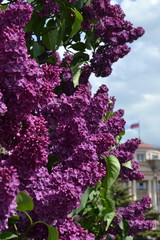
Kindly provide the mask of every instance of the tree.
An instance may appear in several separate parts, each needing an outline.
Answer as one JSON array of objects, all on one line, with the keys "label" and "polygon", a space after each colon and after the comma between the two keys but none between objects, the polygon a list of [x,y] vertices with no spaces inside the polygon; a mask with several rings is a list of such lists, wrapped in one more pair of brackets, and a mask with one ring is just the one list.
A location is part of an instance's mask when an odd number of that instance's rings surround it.
[{"label": "tree", "polygon": [[[1,146],[0,177],[0,193],[1,197],[0,206],[0,222],[1,239],[57,239],[59,234],[59,240],[74,239],[94,239],[94,235],[83,229],[69,214],[80,205],[80,199],[83,193],[86,199],[90,198],[93,191],[106,197],[111,186],[119,176],[124,179],[140,179],[144,176],[139,172],[137,163],[131,160],[136,149],[140,143],[138,139],[129,140],[124,144],[119,144],[124,132],[123,110],[114,111],[115,98],[109,97],[107,86],[102,86],[92,98],[89,82],[89,78],[92,72],[97,76],[107,77],[111,72],[113,63],[127,54],[130,50],[126,43],[134,41],[144,33],[143,28],[134,28],[131,23],[125,20],[125,16],[119,5],[111,5],[109,0],[63,0],[17,1],[11,0],[6,3],[1,0],[0,25],[0,70],[1,74],[0,89],[0,136]],[[136,232],[152,228],[153,222],[139,219],[144,227],[140,229],[132,223],[136,216],[125,217],[129,231],[126,234],[124,220],[127,209],[113,209],[107,204],[105,220],[108,230],[112,233],[112,237],[125,238],[127,234],[132,235]],[[142,202],[131,206],[135,213],[138,206],[142,213],[150,204],[150,199],[146,199],[145,206]],[[63,59],[59,58],[58,50],[62,45],[65,50]],[[93,54],[88,54],[89,49]]]},{"label": "tree", "polygon": [[129,190],[131,188],[127,187],[123,187],[120,183],[116,182],[112,185],[111,190],[111,194],[113,199],[115,203],[116,208],[119,207],[126,207],[130,204],[132,199],[132,195],[130,195]]}]

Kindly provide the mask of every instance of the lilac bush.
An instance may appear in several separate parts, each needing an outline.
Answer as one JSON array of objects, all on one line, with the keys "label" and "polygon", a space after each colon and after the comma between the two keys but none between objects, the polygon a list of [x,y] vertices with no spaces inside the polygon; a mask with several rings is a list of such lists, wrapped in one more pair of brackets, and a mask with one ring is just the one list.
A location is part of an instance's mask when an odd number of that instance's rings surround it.
[{"label": "lilac bush", "polygon": [[[12,231],[16,234],[16,239],[26,239],[43,240],[47,239],[47,227],[55,226],[58,230],[60,240],[87,240],[95,239],[94,234],[89,232],[80,225],[71,214],[81,204],[81,197],[87,189],[91,189],[104,179],[110,179],[110,173],[104,159],[111,155],[115,157],[120,170],[117,175],[123,179],[135,180],[144,178],[142,173],[138,171],[138,163],[133,161],[132,168],[127,168],[124,163],[131,161],[140,142],[137,138],[122,144],[118,140],[124,131],[125,121],[123,117],[123,110],[114,111],[115,98],[109,96],[107,87],[103,84],[92,97],[89,79],[92,72],[97,76],[108,76],[111,72],[111,64],[127,54],[130,50],[126,43],[135,40],[145,32],[142,28],[133,28],[132,24],[124,20],[125,16],[119,5],[111,5],[110,1],[94,0],[89,3],[85,1],[38,1],[32,1],[32,6],[25,1],[18,0],[10,4],[2,3],[4,10],[0,12],[0,69],[1,73],[0,90],[0,145],[6,151],[0,154],[0,210],[0,230]],[[141,219],[134,223],[135,215],[128,216],[130,208],[138,209],[142,202],[124,209],[118,209],[113,213],[118,214],[109,230],[114,234],[117,222],[126,219],[130,227],[129,235],[134,235],[136,228],[136,232],[153,228],[153,223],[145,221],[143,213],[149,205],[140,207],[143,223],[140,228],[136,227]],[[28,194],[34,202],[34,209],[21,210],[16,195],[22,192]],[[62,60],[59,56],[57,50],[62,43],[67,49]],[[14,231],[11,221],[15,214],[19,215],[20,219]],[[94,52],[90,60],[85,50],[88,48]],[[82,31],[85,35],[86,42],[81,42],[81,35]],[[69,48],[75,49],[77,53],[71,54]]]}]

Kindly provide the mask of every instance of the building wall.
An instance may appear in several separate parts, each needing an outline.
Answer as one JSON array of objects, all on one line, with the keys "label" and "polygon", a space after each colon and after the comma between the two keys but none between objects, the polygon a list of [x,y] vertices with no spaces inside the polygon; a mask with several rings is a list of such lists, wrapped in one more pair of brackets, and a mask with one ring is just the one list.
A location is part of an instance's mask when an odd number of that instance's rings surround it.
[{"label": "building wall", "polygon": [[[143,196],[148,195],[152,198],[152,206],[153,206],[155,210],[160,210],[160,149],[156,149],[155,147],[145,144],[141,144],[135,154],[134,159],[135,160],[140,162],[140,169],[138,169],[144,173],[144,179],[140,181],[138,181],[126,182],[127,185],[131,187],[130,192],[130,193],[133,197],[134,201],[142,198]],[[149,162],[152,164],[156,162],[156,165],[154,171],[151,168]],[[124,184],[121,180],[121,184],[124,185]],[[158,168],[157,166],[159,166],[159,170]]]}]

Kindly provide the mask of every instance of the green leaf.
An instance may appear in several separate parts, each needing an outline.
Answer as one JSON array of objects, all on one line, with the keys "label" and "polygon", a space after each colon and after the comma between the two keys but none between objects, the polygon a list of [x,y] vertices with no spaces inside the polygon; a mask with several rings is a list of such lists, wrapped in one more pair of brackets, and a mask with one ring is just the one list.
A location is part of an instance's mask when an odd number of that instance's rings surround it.
[{"label": "green leaf", "polygon": [[34,32],[34,33],[36,36],[40,36],[43,30],[44,26],[46,22],[46,19],[45,18],[41,18],[39,15],[34,12],[31,19],[27,24],[25,27],[25,32]]},{"label": "green leaf", "polygon": [[83,0],[77,0],[74,4],[73,2],[73,7],[77,9],[79,9],[83,7]]},{"label": "green leaf", "polygon": [[50,174],[52,169],[59,161],[58,157],[51,155],[49,155],[48,158],[48,162],[46,166],[49,172]]},{"label": "green leaf", "polygon": [[115,238],[116,236],[116,240],[122,240],[122,237],[117,234],[116,234]]},{"label": "green leaf", "polygon": [[36,35],[36,36],[40,36],[43,30],[45,23],[46,23],[46,19],[44,18],[39,17],[39,15],[36,15],[34,20],[33,23],[33,30]]},{"label": "green leaf", "polygon": [[80,12],[76,9],[72,9],[73,13],[74,11],[75,16],[75,20],[72,26],[72,30],[69,37],[71,38],[80,30],[82,21],[83,21],[83,17]]},{"label": "green leaf", "polygon": [[91,194],[92,188],[88,187],[87,189],[81,197],[81,201],[80,206],[78,209],[74,210],[72,216],[75,215],[76,215],[83,210],[86,206],[89,196],[90,192]]},{"label": "green leaf", "polygon": [[118,159],[113,155],[109,155],[108,157],[103,156],[105,160],[107,167],[107,171],[106,175],[102,180],[102,184],[106,190],[108,190],[114,182],[115,182],[119,175],[120,171],[120,164]]},{"label": "green leaf", "polygon": [[17,237],[18,237],[18,236],[10,232],[3,232],[1,233],[0,234],[0,240],[4,240],[13,239]]},{"label": "green leaf", "polygon": [[123,230],[124,230],[124,225],[122,220],[119,224],[120,229]]},{"label": "green leaf", "polygon": [[105,198],[105,212],[108,213],[113,212],[115,209],[115,203],[113,199],[109,196],[107,195]]},{"label": "green leaf", "polygon": [[124,130],[117,136],[116,137],[116,146],[118,146],[122,138],[122,136],[126,135],[125,134],[125,130]]},{"label": "green leaf", "polygon": [[84,43],[80,42],[81,43],[78,43],[71,45],[70,49],[71,48],[78,51],[85,51],[86,45]]},{"label": "green leaf", "polygon": [[44,47],[36,42],[34,42],[33,47],[33,56],[36,57],[42,54],[44,51],[45,50]]},{"label": "green leaf", "polygon": [[59,44],[63,44],[64,38],[65,40],[67,30],[66,25],[66,21],[67,20],[63,19],[60,24],[59,35]]},{"label": "green leaf", "polygon": [[99,23],[98,22],[98,20],[96,19],[90,19],[89,22],[95,24]]},{"label": "green leaf", "polygon": [[104,217],[104,221],[106,221],[107,222],[105,230],[107,231],[112,221],[116,215],[115,212],[110,212],[112,213],[107,213]]},{"label": "green leaf", "polygon": [[48,32],[46,28],[46,34],[45,32],[42,36],[42,40],[46,48],[48,48],[50,50],[54,50],[58,48],[60,46],[61,42],[60,34],[59,29],[49,31]]},{"label": "green leaf", "polygon": [[33,19],[31,19],[26,25],[24,29],[25,32],[32,32],[32,29],[33,25],[32,27],[33,23]]},{"label": "green leaf", "polygon": [[48,225],[48,240],[58,240],[58,235],[59,235],[57,230],[54,226]]},{"label": "green leaf", "polygon": [[91,193],[89,194],[89,198],[91,201],[95,198],[96,194],[96,191],[95,190],[91,191]]},{"label": "green leaf", "polygon": [[133,237],[132,236],[128,236],[124,238],[122,239],[124,240],[133,240]]},{"label": "green leaf", "polygon": [[107,121],[110,117],[115,116],[115,113],[108,111],[107,110],[106,115],[103,119],[103,121]]},{"label": "green leaf", "polygon": [[17,194],[16,198],[17,208],[18,211],[24,212],[33,210],[34,206],[33,201],[29,195],[24,192],[19,192],[21,193]]},{"label": "green leaf", "polygon": [[119,223],[119,227],[121,228],[123,235],[124,239],[123,237],[123,240],[126,240],[127,235],[128,237],[129,227],[129,223],[125,220],[124,220]]},{"label": "green leaf", "polygon": [[85,4],[88,5],[91,3],[91,0],[84,0]]},{"label": "green leaf", "polygon": [[95,40],[95,34],[93,30],[90,30],[90,31],[86,33],[85,40],[86,38],[85,44],[87,49],[91,50],[93,46],[92,45],[94,44]]},{"label": "green leaf", "polygon": [[132,161],[131,160],[124,163],[122,163],[122,166],[127,167],[125,168],[133,169],[132,166]]},{"label": "green leaf", "polygon": [[77,69],[77,71],[75,73],[73,77],[73,81],[74,87],[78,86],[79,84],[79,78],[81,74],[81,69]]},{"label": "green leaf", "polygon": [[7,152],[5,148],[4,147],[0,147],[0,154],[6,154]]},{"label": "green leaf", "polygon": [[88,187],[87,189],[81,197],[81,202],[80,206],[83,210],[85,208],[90,192],[91,194],[92,188]]},{"label": "green leaf", "polygon": [[77,34],[73,36],[72,40],[75,42],[80,42],[81,40],[81,35],[82,34],[78,33]]},{"label": "green leaf", "polygon": [[8,223],[9,225],[14,224],[17,222],[18,222],[18,221],[20,217],[17,215],[13,215],[10,219],[9,217]]},{"label": "green leaf", "polygon": [[36,0],[32,1],[32,7],[34,7],[34,10],[38,13],[40,13],[42,11],[43,7],[43,3],[41,1],[37,1]]},{"label": "green leaf", "polygon": [[30,3],[31,3],[35,0],[26,0]]},{"label": "green leaf", "polygon": [[75,55],[74,53],[73,60],[71,63],[72,66],[74,66],[79,63],[81,64],[84,63],[84,62],[89,60],[89,55],[85,53],[81,52],[77,52]]},{"label": "green leaf", "polygon": [[5,10],[8,6],[8,4],[5,4],[0,6],[0,11],[1,11]]}]

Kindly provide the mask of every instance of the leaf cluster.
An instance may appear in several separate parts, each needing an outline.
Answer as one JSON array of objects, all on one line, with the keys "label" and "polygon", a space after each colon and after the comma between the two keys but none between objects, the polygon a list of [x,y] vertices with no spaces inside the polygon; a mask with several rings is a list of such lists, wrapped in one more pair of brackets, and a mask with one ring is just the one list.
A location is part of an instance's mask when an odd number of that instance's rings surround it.
[{"label": "leaf cluster", "polygon": [[86,32],[84,32],[81,26],[83,19],[81,10],[85,5],[89,4],[90,1],[79,0],[74,3],[70,3],[66,1],[57,0],[60,6],[60,12],[55,15],[51,14],[49,16],[43,17],[40,14],[40,13],[44,6],[44,1],[29,1],[34,8],[34,12],[31,19],[28,23],[25,28],[26,34],[26,39],[29,52],[33,58],[34,58],[40,63],[46,62],[53,63],[53,58],[51,52],[54,52],[58,50],[61,45],[68,51],[74,51],[74,58],[72,64],[74,66],[80,62],[87,62],[89,59],[89,55],[86,51],[87,49],[90,50],[96,48],[96,41],[93,30]]},{"label": "leaf cluster", "polygon": [[[92,188],[88,188],[82,196],[81,199],[81,203],[79,208],[72,212],[70,216],[74,217],[75,221],[78,221],[81,225],[83,227],[89,231],[89,232],[94,233],[96,240],[101,239],[105,236],[107,237],[107,232],[110,226],[112,226],[113,221],[116,216],[115,212],[116,208],[123,205],[123,206],[128,204],[128,197],[130,197],[128,193],[128,188],[124,190],[120,185],[115,183],[119,175],[120,169],[120,164],[118,159],[112,155],[107,156],[109,157],[104,157],[106,164],[107,172],[105,176],[101,181],[97,183],[97,185]],[[117,240],[131,240],[131,238],[126,238],[129,230],[129,226],[127,222],[121,222],[120,227],[122,231],[122,236],[117,236]],[[109,235],[107,239],[112,239]]]},{"label": "leaf cluster", "polygon": [[82,226],[90,232],[95,233],[93,234],[97,237],[95,238],[98,239],[104,235],[107,231],[110,225],[116,214],[115,213],[115,205],[110,193],[109,189],[112,184],[114,183],[118,176],[120,171],[120,165],[118,159],[112,155],[110,156],[105,158],[106,164],[108,169],[106,175],[101,182],[99,182],[96,186],[92,188],[88,188],[84,194],[81,199],[81,204],[79,208],[73,212],[73,215],[76,220],[78,214],[78,219]]}]

